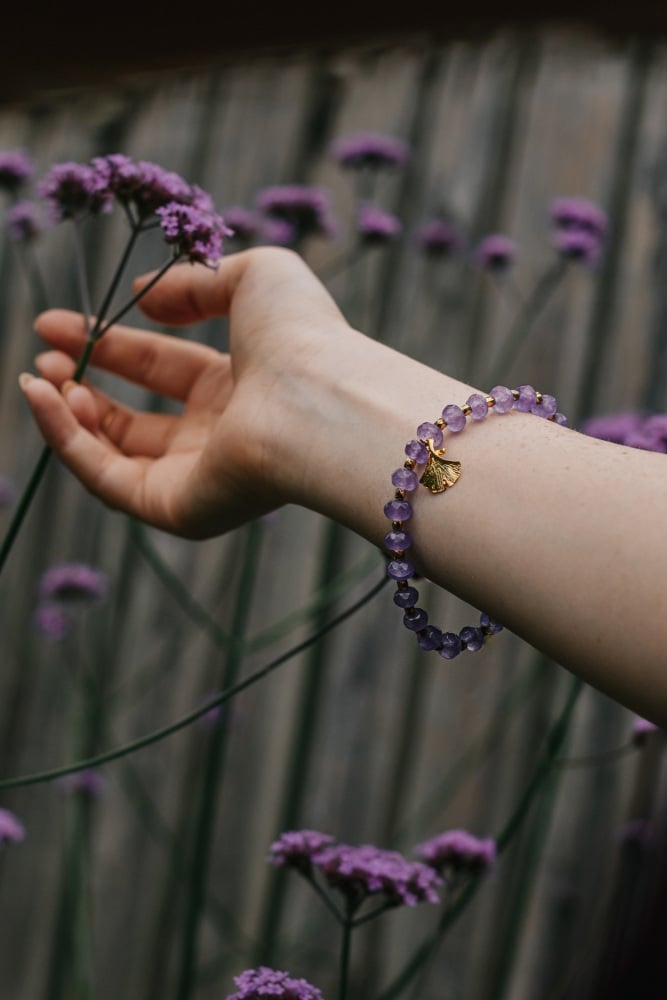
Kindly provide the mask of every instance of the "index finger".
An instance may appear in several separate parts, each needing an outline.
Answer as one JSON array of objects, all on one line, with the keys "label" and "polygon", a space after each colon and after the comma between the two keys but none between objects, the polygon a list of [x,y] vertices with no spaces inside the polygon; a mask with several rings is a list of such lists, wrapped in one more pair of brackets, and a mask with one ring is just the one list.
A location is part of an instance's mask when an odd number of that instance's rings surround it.
[{"label": "index finger", "polygon": [[[223,356],[213,348],[175,336],[142,330],[119,325],[110,328],[95,345],[91,357],[91,364],[159,394],[180,401],[185,400],[194,384],[206,369],[223,363]],[[80,356],[87,338],[83,316],[70,310],[54,309],[41,314],[35,324],[37,332],[50,345],[76,359]]]}]

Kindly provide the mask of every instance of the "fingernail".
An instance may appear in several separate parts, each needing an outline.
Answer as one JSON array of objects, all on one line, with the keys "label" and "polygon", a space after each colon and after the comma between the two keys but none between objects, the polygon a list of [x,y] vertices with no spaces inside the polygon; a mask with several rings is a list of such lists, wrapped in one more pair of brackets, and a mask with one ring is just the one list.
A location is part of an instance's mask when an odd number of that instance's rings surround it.
[{"label": "fingernail", "polygon": [[33,374],[26,372],[22,372],[18,377],[18,382],[21,389],[24,390],[25,388],[34,378]]},{"label": "fingernail", "polygon": [[74,388],[75,388],[80,384],[75,381],[71,379],[69,379],[62,383],[60,390],[62,395],[65,396]]}]

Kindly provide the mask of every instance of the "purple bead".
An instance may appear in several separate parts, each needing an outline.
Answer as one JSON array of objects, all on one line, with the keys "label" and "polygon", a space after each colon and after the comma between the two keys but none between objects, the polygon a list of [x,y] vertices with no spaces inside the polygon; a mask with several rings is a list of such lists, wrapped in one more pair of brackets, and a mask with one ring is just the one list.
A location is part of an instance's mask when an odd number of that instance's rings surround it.
[{"label": "purple bead", "polygon": [[562,412],[557,412],[554,417],[552,422],[558,424],[562,426],[568,426],[568,419]]},{"label": "purple bead", "polygon": [[427,447],[420,440],[412,440],[405,445],[405,454],[410,458],[419,464],[423,464],[427,462],[429,457],[429,452]]},{"label": "purple bead", "polygon": [[510,389],[504,386],[496,386],[490,391],[495,400],[495,409],[500,415],[508,412],[513,408],[514,402],[514,398]]},{"label": "purple bead", "polygon": [[386,549],[393,552],[402,552],[412,546],[412,538],[407,532],[401,531],[391,531],[385,536],[384,543]]},{"label": "purple bead", "polygon": [[471,652],[477,651],[483,647],[485,639],[485,635],[481,628],[469,626],[462,629],[458,635],[464,647]]},{"label": "purple bead", "polygon": [[419,595],[417,589],[413,587],[409,587],[405,588],[399,589],[393,594],[393,600],[396,605],[403,609],[413,608],[418,599]]},{"label": "purple bead", "polygon": [[415,473],[409,469],[402,467],[395,470],[391,479],[392,483],[396,488],[403,489],[407,491],[412,491],[416,489],[418,484],[418,479]]},{"label": "purple bead", "polygon": [[437,649],[441,646],[443,635],[441,630],[434,626],[426,626],[417,636],[419,646],[423,650],[428,651]]},{"label": "purple bead", "polygon": [[411,517],[412,513],[411,505],[407,501],[394,499],[385,504],[384,509],[384,513],[387,518],[393,521],[406,521]]},{"label": "purple bead", "polygon": [[438,650],[440,656],[448,660],[455,658],[462,651],[462,644],[458,635],[450,632],[445,632],[442,636],[442,643]]},{"label": "purple bead", "polygon": [[523,384],[518,387],[519,397],[514,402],[514,407],[517,411],[524,412],[531,412],[532,408],[535,404],[536,400],[536,391],[531,385]]},{"label": "purple bead", "polygon": [[488,407],[485,396],[476,392],[468,398],[467,403],[471,410],[471,417],[475,420],[480,420],[485,418],[488,413]]},{"label": "purple bead", "polygon": [[391,560],[387,566],[387,576],[396,580],[403,580],[411,578],[414,574],[414,566],[407,560]]},{"label": "purple bead", "polygon": [[448,429],[452,432],[458,432],[464,429],[466,424],[466,418],[461,408],[454,404],[449,404],[442,410],[442,418],[446,421]]},{"label": "purple bead", "polygon": [[428,623],[428,615],[423,609],[416,607],[412,607],[406,611],[403,620],[405,627],[413,631],[421,631]]},{"label": "purple bead", "polygon": [[488,635],[496,634],[503,630],[503,626],[494,620],[486,613],[482,612],[480,616],[480,627],[483,632]]},{"label": "purple bead", "polygon": [[531,409],[531,412],[536,415],[546,418],[553,416],[557,411],[557,402],[555,397],[551,395],[543,395],[540,403],[536,403]]},{"label": "purple bead", "polygon": [[428,440],[429,438],[433,440],[433,445],[436,449],[440,448],[443,442],[443,434],[441,429],[433,423],[429,422],[423,422],[417,429],[417,434],[420,439],[424,441]]}]

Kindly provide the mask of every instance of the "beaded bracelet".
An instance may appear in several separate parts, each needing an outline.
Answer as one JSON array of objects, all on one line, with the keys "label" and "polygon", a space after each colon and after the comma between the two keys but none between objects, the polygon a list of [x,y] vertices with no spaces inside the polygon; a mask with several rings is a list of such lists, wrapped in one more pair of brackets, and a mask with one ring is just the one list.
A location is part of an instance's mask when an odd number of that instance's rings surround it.
[{"label": "beaded bracelet", "polygon": [[[484,419],[492,408],[500,415],[512,411],[529,412],[561,425],[567,425],[567,418],[558,411],[555,397],[540,393],[527,384],[514,389],[503,386],[495,386],[489,395],[473,393],[462,407],[452,404],[445,406],[439,419],[418,425],[416,439],[410,440],[405,447],[406,461],[392,475],[392,484],[395,488],[394,498],[384,505],[384,514],[391,522],[391,530],[385,537],[385,547],[390,558],[386,574],[398,584],[393,602],[404,611],[404,626],[416,634],[420,649],[437,651],[444,659],[453,659],[464,649],[473,652],[481,649],[489,636],[501,631],[504,627],[482,612],[478,626],[466,626],[457,633],[444,631],[429,624],[427,612],[417,606],[419,595],[416,587],[409,585],[408,580],[416,575],[414,567],[404,554],[412,544],[411,536],[402,528],[412,515],[412,506],[406,499],[406,494],[415,490],[420,482],[432,493],[441,493],[452,487],[461,476],[461,462],[444,459],[443,432],[445,428],[454,434],[464,430],[468,416],[477,421]],[[415,471],[418,465],[425,465],[420,479]]]}]

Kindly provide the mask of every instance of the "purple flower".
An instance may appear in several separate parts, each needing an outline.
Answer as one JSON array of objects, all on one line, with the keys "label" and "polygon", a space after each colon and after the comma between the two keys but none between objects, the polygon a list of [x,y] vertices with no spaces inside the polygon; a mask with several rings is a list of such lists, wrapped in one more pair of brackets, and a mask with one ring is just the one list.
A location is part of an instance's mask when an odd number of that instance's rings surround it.
[{"label": "purple flower", "polygon": [[632,743],[637,746],[642,746],[646,741],[648,734],[658,729],[658,726],[646,719],[636,715],[634,722],[632,732]]},{"label": "purple flower", "polygon": [[27,242],[35,238],[41,233],[43,226],[37,205],[33,202],[26,200],[22,200],[11,206],[6,213],[6,219],[9,235],[16,242]]},{"label": "purple flower", "polygon": [[67,219],[80,217],[89,212],[93,214],[110,211],[112,204],[112,195],[101,176],[92,166],[70,161],[54,165],[44,178],[40,181],[37,188],[39,196],[47,202],[52,219],[56,223]]},{"label": "purple flower", "polygon": [[437,870],[449,869],[478,873],[488,870],[496,860],[496,842],[491,838],[480,839],[463,829],[453,829],[442,833],[419,845],[415,850],[423,860]]},{"label": "purple flower", "polygon": [[16,490],[12,481],[6,476],[0,475],[0,509],[12,506],[16,500]]},{"label": "purple flower", "polygon": [[216,213],[202,210],[193,206],[175,202],[170,202],[156,210],[166,242],[175,245],[180,256],[185,256],[192,262],[198,262],[213,266],[217,264],[223,254],[223,237],[231,234],[222,217]]},{"label": "purple flower", "polygon": [[516,243],[504,234],[491,234],[482,239],[476,248],[474,254],[474,259],[481,268],[495,272],[502,272],[509,268],[514,262],[516,255]]},{"label": "purple flower", "polygon": [[372,845],[352,846],[344,844],[336,844],[322,849],[313,855],[312,861],[331,887],[338,889],[350,900],[358,903],[368,896],[382,894],[389,904],[413,906],[425,901],[439,903],[437,888],[443,881],[433,868],[420,862],[409,861],[397,852],[378,848]]},{"label": "purple flower", "polygon": [[24,151],[20,150],[0,152],[0,189],[13,194],[28,180],[34,175],[34,166],[32,161]]},{"label": "purple flower", "polygon": [[440,218],[434,218],[424,222],[417,230],[414,237],[416,245],[428,256],[435,257],[444,257],[462,248],[462,238],[454,226],[444,219]]},{"label": "purple flower", "polygon": [[13,813],[8,810],[0,808],[0,847],[8,843],[21,843],[25,838],[26,834],[24,826]]},{"label": "purple flower", "polygon": [[402,224],[397,217],[373,205],[367,204],[359,207],[357,214],[357,226],[361,241],[366,244],[375,245],[382,245],[392,241],[399,236],[402,230]]},{"label": "purple flower", "polygon": [[63,775],[53,783],[65,794],[69,795],[80,794],[85,797],[96,798],[103,794],[106,789],[106,781],[101,773],[94,769],[90,768]]},{"label": "purple flower", "polygon": [[143,218],[155,212],[160,208],[174,202],[184,204],[190,204],[193,199],[193,192],[191,186],[178,174],[149,161],[139,161],[136,166],[137,174],[137,182],[131,195],[131,200],[137,209],[139,216]]},{"label": "purple flower", "polygon": [[600,239],[589,231],[584,229],[565,228],[557,231],[553,239],[554,247],[563,258],[580,262],[592,266],[596,264],[601,252],[601,244]]},{"label": "purple flower", "polygon": [[45,636],[53,640],[58,641],[65,639],[71,632],[74,624],[71,614],[59,604],[47,603],[38,604],[33,613],[32,619],[36,630]]},{"label": "purple flower", "polygon": [[225,221],[231,232],[232,237],[244,243],[249,243],[259,235],[261,230],[261,223],[255,212],[241,206],[233,206],[225,210],[224,215]]},{"label": "purple flower", "polygon": [[286,1000],[324,1000],[321,991],[303,979],[294,979],[286,972],[278,971],[262,966],[256,969],[248,970],[233,978],[238,991],[228,996],[225,1000],[260,1000],[267,997],[277,997]]},{"label": "purple flower", "polygon": [[294,868],[302,872],[309,872],[312,866],[313,858],[324,848],[334,843],[334,837],[313,830],[305,829],[304,830],[283,832],[279,838],[270,845],[269,850],[268,861],[278,867]]},{"label": "purple flower", "polygon": [[38,592],[41,601],[66,601],[74,600],[95,601],[104,597],[108,587],[108,579],[105,574],[83,563],[64,563],[55,565],[43,573],[39,581]]},{"label": "purple flower", "polygon": [[298,236],[296,228],[290,223],[283,219],[273,218],[268,218],[262,221],[261,228],[261,234],[263,241],[271,245],[276,245],[286,247],[292,246],[297,242]]},{"label": "purple flower", "polygon": [[335,161],[344,167],[357,169],[362,168],[380,169],[393,168],[402,166],[408,161],[410,153],[409,146],[401,140],[390,136],[373,132],[360,132],[336,140],[330,147],[330,152]]},{"label": "purple flower", "polygon": [[621,412],[592,418],[582,423],[580,430],[585,434],[615,443],[660,453],[667,453],[667,414],[656,414],[648,415],[637,412]]},{"label": "purple flower", "polygon": [[558,197],[552,203],[550,213],[553,223],[560,229],[572,231],[584,231],[601,240],[606,235],[608,228],[608,222],[606,214],[593,202],[587,199],[576,197]]},{"label": "purple flower", "polygon": [[273,186],[262,190],[257,197],[257,208],[269,218],[282,220],[290,224],[294,230],[294,243],[310,236],[323,236],[331,239],[336,233],[336,227],[331,211],[328,194],[323,190],[314,186],[293,184],[287,185]]}]

